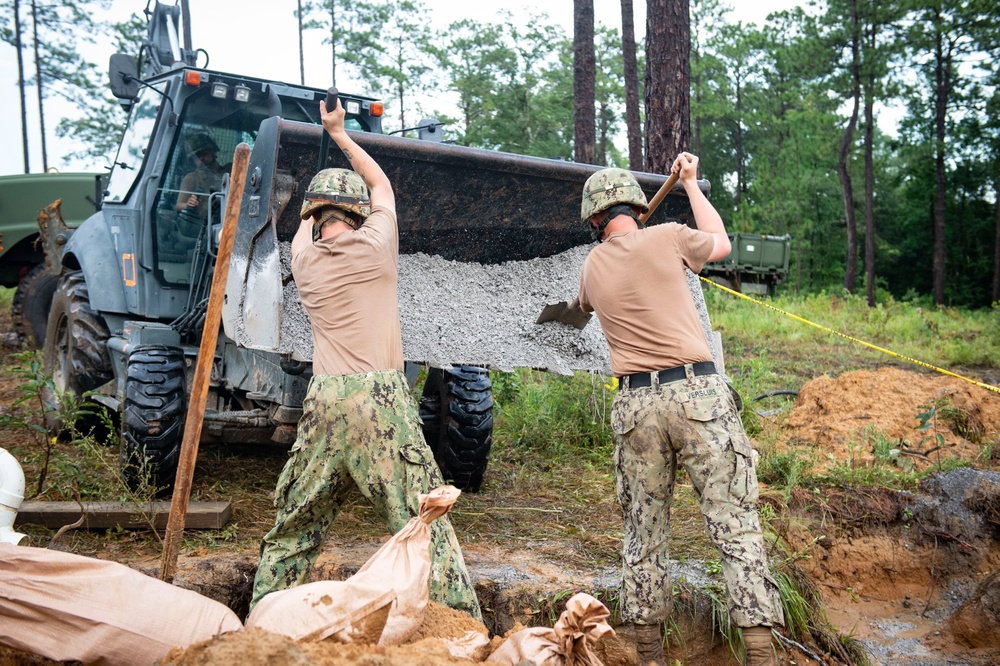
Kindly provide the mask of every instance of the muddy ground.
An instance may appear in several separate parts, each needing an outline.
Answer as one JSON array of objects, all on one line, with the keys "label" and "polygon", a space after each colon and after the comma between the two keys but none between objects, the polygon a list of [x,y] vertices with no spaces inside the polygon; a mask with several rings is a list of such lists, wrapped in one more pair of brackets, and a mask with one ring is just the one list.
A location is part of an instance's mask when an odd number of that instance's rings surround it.
[{"label": "muddy ground", "polygon": [[[860,641],[873,664],[927,665],[1000,663],[1000,473],[1000,403],[1000,396],[953,377],[888,367],[814,379],[801,387],[795,406],[761,417],[774,421],[780,434],[774,441],[756,441],[817,474],[863,473],[883,467],[945,470],[913,490],[773,484],[762,489],[762,501],[775,508],[775,527],[825,604],[827,619],[844,634]],[[585,590],[613,604],[617,563],[593,555],[594,551],[613,552],[621,545],[606,535],[619,531],[610,474],[586,516],[564,510],[558,495],[539,488],[537,497],[509,495],[509,479],[488,480],[479,496],[467,500],[474,509],[462,515],[463,496],[456,508],[456,528],[482,600],[490,634],[502,634],[517,626],[552,623],[569,591]],[[328,654],[318,647],[295,646],[277,637],[249,633],[218,640],[218,646],[196,646],[170,663],[198,665],[244,663],[396,664],[447,663],[439,644],[426,640],[401,653],[379,648],[341,648]],[[712,577],[710,566],[688,560],[674,567],[679,596],[670,658],[686,664],[737,663],[711,630],[711,617],[700,589]],[[230,605],[238,612],[244,608],[257,557],[251,540],[229,549],[224,543],[188,547],[181,555],[177,582]],[[315,579],[349,576],[377,548],[380,537],[332,538],[314,572]],[[126,542],[102,548],[70,540],[57,547],[124,562],[154,575],[159,554],[144,541],[131,550]],[[517,517],[501,513],[505,505],[537,511],[531,518],[550,521],[544,537],[516,532]],[[803,650],[786,645],[781,664],[839,663],[807,640]],[[259,508],[236,504],[233,522],[265,531],[271,517]],[[609,664],[634,664],[626,627],[603,654]],[[283,458],[264,456],[261,465],[261,494],[271,487]],[[491,537],[476,526],[488,514],[509,521]],[[335,530],[370,518],[360,509],[344,511]],[[7,406],[18,393],[8,378],[0,389]],[[8,653],[0,656],[0,664],[37,663]],[[977,470],[954,466],[952,459],[974,464]],[[0,445],[9,446],[12,434],[4,431]],[[680,488],[678,503],[691,491]]]}]

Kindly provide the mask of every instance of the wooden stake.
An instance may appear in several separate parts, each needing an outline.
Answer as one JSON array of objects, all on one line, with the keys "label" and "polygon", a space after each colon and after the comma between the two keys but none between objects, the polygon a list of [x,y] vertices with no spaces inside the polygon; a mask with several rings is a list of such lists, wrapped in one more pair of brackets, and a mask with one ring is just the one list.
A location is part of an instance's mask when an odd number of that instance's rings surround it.
[{"label": "wooden stake", "polygon": [[235,151],[220,241],[213,274],[206,315],[189,403],[165,538],[160,579],[171,583],[174,576],[195,467],[210,379],[221,321],[221,313],[250,154],[250,147],[245,143],[240,143]]}]

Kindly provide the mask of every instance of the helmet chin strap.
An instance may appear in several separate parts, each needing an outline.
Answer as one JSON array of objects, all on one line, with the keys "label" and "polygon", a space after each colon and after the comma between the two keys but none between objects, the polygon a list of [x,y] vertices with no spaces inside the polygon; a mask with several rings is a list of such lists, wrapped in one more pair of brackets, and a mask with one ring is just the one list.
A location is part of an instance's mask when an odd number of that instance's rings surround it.
[{"label": "helmet chin strap", "polygon": [[604,239],[604,231],[610,222],[617,217],[621,215],[626,215],[632,218],[639,224],[638,216],[632,206],[625,204],[618,204],[606,210],[606,214],[604,220],[596,226],[591,225],[591,239],[602,243]]}]

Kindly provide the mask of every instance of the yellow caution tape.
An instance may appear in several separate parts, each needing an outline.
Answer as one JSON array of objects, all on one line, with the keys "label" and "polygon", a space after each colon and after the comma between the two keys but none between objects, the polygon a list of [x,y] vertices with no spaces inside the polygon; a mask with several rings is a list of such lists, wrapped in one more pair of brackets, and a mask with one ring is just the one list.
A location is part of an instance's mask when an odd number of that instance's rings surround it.
[{"label": "yellow caution tape", "polygon": [[785,311],[736,291],[721,285],[705,277],[699,276],[700,279],[723,291],[747,300],[763,307],[767,308],[801,322],[870,348],[946,375],[957,378],[975,385],[981,388],[1000,394],[1000,387],[987,384],[960,375],[924,362],[892,351],[864,341],[815,323],[803,318]]}]

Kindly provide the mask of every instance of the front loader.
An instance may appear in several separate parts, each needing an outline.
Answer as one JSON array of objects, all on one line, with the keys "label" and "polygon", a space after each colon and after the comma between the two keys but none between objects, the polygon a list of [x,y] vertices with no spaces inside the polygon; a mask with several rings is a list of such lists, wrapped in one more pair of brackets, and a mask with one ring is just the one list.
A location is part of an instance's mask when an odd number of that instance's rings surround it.
[{"label": "front loader", "polygon": [[[317,107],[327,91],[197,68],[193,53],[177,48],[178,8],[155,4],[142,64],[119,53],[111,58],[111,90],[130,113],[99,211],[73,230],[61,226],[56,210],[41,228],[50,262],[58,272],[42,357],[58,391],[91,392],[92,400],[121,415],[121,459],[126,478],[137,484],[144,477],[161,489],[173,482],[226,197],[240,196],[240,212],[202,431],[202,439],[236,443],[293,443],[311,370],[311,330],[303,316],[290,270],[288,246],[299,225],[298,213],[309,179],[321,168],[349,166],[343,156],[325,140]],[[395,188],[402,257],[433,255],[456,266],[510,265],[558,255],[589,242],[577,215],[583,182],[598,167],[382,135],[380,102],[366,96],[340,94],[351,136],[381,165]],[[492,427],[492,397],[486,367],[499,367],[483,344],[475,352],[453,352],[448,331],[441,331],[433,354],[421,347],[407,354],[409,376],[412,363],[432,366],[420,406],[426,434],[447,479],[477,490],[486,466]],[[228,162],[239,142],[253,146],[244,192],[230,192],[228,173],[195,195],[205,199],[204,218],[179,204],[191,194],[180,185],[197,165],[191,152],[193,136],[208,136],[218,149],[218,162]],[[550,360],[507,358],[506,366],[599,369],[557,349]],[[668,197],[651,222],[689,219],[690,209],[682,193]],[[405,352],[409,332],[434,324],[409,307],[403,320]],[[635,174],[650,198],[666,179],[656,174]],[[543,285],[529,285],[524,299],[573,296],[546,293]]]}]

